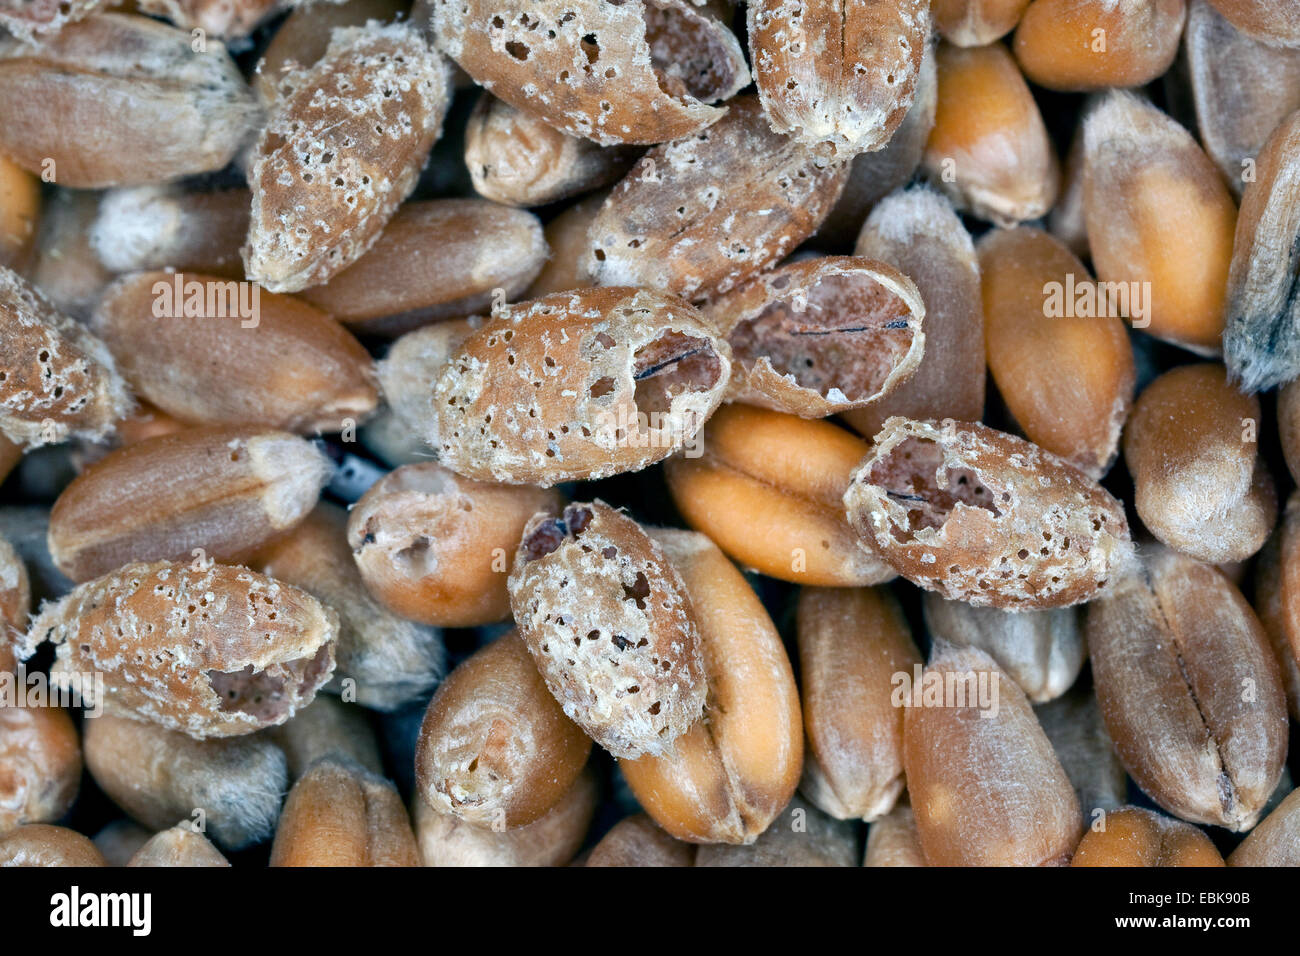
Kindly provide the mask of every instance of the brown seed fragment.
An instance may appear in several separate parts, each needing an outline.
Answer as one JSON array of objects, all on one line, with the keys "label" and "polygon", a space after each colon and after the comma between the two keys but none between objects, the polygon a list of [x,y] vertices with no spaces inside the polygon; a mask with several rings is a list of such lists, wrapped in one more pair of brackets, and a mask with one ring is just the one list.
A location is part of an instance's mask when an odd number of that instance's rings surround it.
[{"label": "brown seed fragment", "polygon": [[667,753],[620,761],[620,768],[634,795],[658,825],[680,840],[709,843],[751,843],[770,825],[795,792],[804,756],[803,732],[798,693],[790,663],[776,628],[753,590],[722,552],[702,534],[671,529],[654,529],[649,532],[683,580],[699,627],[699,643],[707,686],[705,716],[677,739]]},{"label": "brown seed fragment", "polygon": [[338,27],[361,27],[371,20],[389,22],[410,6],[405,0],[346,0],[346,2],[318,2],[296,3],[288,17],[275,30],[251,79],[253,90],[264,107],[271,109],[280,97],[288,94],[327,51],[333,30]]},{"label": "brown seed fragment", "polygon": [[447,65],[411,24],[371,22],[365,26],[336,28],[324,57],[296,82],[293,91],[281,101],[261,134],[249,180],[253,194],[251,222],[243,257],[248,277],[274,292],[292,292],[323,283],[359,259],[373,245],[401,202],[410,194],[440,132],[449,97]]},{"label": "brown seed fragment", "polygon": [[298,433],[341,430],[350,421],[354,425],[373,411],[378,401],[371,358],[357,340],[329,316],[298,300],[200,274],[186,275],[155,272],[124,277],[107,290],[96,312],[92,326],[105,340],[135,393],[179,420],[197,424],[245,425],[256,422]]},{"label": "brown seed fragment", "polygon": [[120,818],[104,826],[92,839],[110,867],[125,867],[132,857],[153,837],[153,832],[126,818]]},{"label": "brown seed fragment", "polygon": [[328,757],[316,763],[295,783],[286,800],[271,849],[271,867],[362,867],[419,866],[419,854],[409,817],[393,784],[349,761]]},{"label": "brown seed fragment", "polygon": [[589,229],[590,248],[584,267],[599,286],[631,285],[671,292],[693,300],[724,293],[784,258],[819,226],[836,202],[850,171],[846,162],[832,160],[771,129],[757,97],[745,96],[732,101],[724,118],[701,133],[650,149],[614,189]]},{"label": "brown seed fragment", "polygon": [[1084,119],[1084,203],[1089,245],[1097,275],[1102,282],[1127,284],[1131,302],[1140,295],[1146,308],[1130,307],[1129,320],[1150,334],[1200,354],[1217,354],[1224,323],[1224,298],[1237,215],[1232,198],[1213,163],[1188,132],[1154,106],[1127,92],[1111,91],[1094,106]]},{"label": "brown seed fragment", "polygon": [[1004,227],[1044,215],[1054,203],[1059,189],[1059,166],[1039,110],[1024,79],[1007,48],[997,43],[968,50],[942,43],[938,50],[938,107],[922,165],[929,178],[961,208]]},{"label": "brown seed fragment", "polygon": [[[57,821],[71,809],[78,792],[82,768],[82,759],[78,733],[67,711],[54,707],[31,707],[6,704],[0,707],[0,835],[24,824]],[[15,684],[18,694],[23,694],[23,684]],[[6,697],[14,692],[12,687]]]},{"label": "brown seed fragment", "polygon": [[414,802],[413,819],[423,865],[427,867],[561,866],[571,862],[583,843],[596,808],[599,792],[596,774],[589,768],[582,772],[567,793],[552,810],[532,824],[512,829],[497,830],[481,828],[452,815],[438,813],[417,796]]},{"label": "brown seed fragment", "polygon": [[740,846],[717,844],[699,846],[695,865],[711,867],[851,867],[857,865],[858,847],[853,824],[833,819],[796,795],[758,839],[751,844]]},{"label": "brown seed fragment", "polygon": [[114,423],[129,411],[132,400],[105,343],[76,322],[57,311],[43,295],[14,272],[0,266],[0,428],[10,440],[31,447],[61,442],[71,437],[99,440],[110,434]]},{"label": "brown seed fragment", "polygon": [[410,620],[450,627],[480,626],[505,619],[511,611],[506,579],[524,528],[536,514],[558,515],[564,500],[558,492],[526,486],[506,486],[464,478],[431,461],[401,466],[373,485],[353,508],[348,519],[348,545],[366,588],[386,607]]},{"label": "brown seed fragment", "polygon": [[225,849],[238,850],[271,837],[288,780],[284,753],[266,734],[256,734],[200,741],[153,724],[105,714],[84,722],[86,766],[97,785],[130,816],[155,832],[181,821],[195,823],[202,820],[207,836]]},{"label": "brown seed fragment", "polygon": [[561,518],[539,515],[525,529],[510,577],[510,595],[516,623],[549,688],[568,716],[615,756],[625,758],[664,754],[701,715],[706,692],[706,670],[701,656],[698,620],[681,576],[660,547],[636,522],[600,501],[567,506]]},{"label": "brown seed fragment", "polygon": [[754,0],[747,7],[748,38],[758,91],[773,129],[812,147],[827,143],[834,153],[846,156],[881,149],[895,133],[912,101],[931,24],[928,0],[895,0],[883,3],[870,0]]},{"label": "brown seed fragment", "polygon": [[1286,704],[1277,665],[1261,625],[1236,588],[1214,568],[1162,548],[1147,555],[1142,571],[1121,581],[1112,595],[1091,604],[1087,618],[1087,633],[1097,694],[1107,729],[1129,774],[1158,805],[1184,820],[1246,831],[1256,822],[1284,767],[1287,737]]},{"label": "brown seed fragment", "polygon": [[1210,0],[1219,12],[1238,29],[1266,43],[1292,48],[1300,47],[1300,12],[1287,0]]},{"label": "brown seed fragment", "polygon": [[593,283],[587,274],[588,230],[601,208],[608,193],[607,189],[583,198],[547,223],[544,233],[550,258],[525,294],[529,298],[540,298],[556,293],[591,287]]},{"label": "brown seed fragment", "polygon": [[61,186],[82,189],[160,183],[225,167],[254,126],[257,108],[241,74],[223,45],[211,39],[204,54],[194,55],[190,33],[141,16],[116,13],[98,15],[66,27],[58,34],[30,44],[10,41],[0,46],[0,149],[25,169],[51,178]]},{"label": "brown seed fragment", "polygon": [[57,33],[67,24],[85,18],[98,8],[110,5],[107,0],[9,0],[0,9],[0,24],[13,35],[29,41],[33,36]]},{"label": "brown seed fragment", "polygon": [[497,296],[515,300],[537,276],[548,253],[541,225],[534,215],[472,198],[408,202],[399,209],[370,250],[352,265],[323,284],[304,291],[300,297],[362,334],[396,335],[431,322],[483,313],[498,304]]},{"label": "brown seed fragment", "polygon": [[60,495],[51,512],[49,548],[56,565],[73,581],[87,581],[134,561],[188,560],[196,548],[222,563],[242,563],[275,537],[293,527],[312,509],[333,468],[328,459],[308,441],[286,433],[254,428],[194,428],[136,443],[108,455],[82,472]]},{"label": "brown seed fragment", "polygon": [[921,329],[926,310],[918,290],[909,278],[885,263],[857,257],[822,257],[784,265],[713,301],[704,311],[709,321],[726,334],[734,362],[728,399],[814,418],[865,406],[893,392],[920,364],[927,338]]},{"label": "brown seed fragment", "polygon": [[1237,223],[1224,307],[1225,329],[1223,343],[1225,360],[1235,379],[1249,392],[1285,384],[1300,375],[1300,350],[1295,341],[1300,332],[1300,110],[1282,121],[1259,152],[1255,181],[1249,184],[1243,196]]},{"label": "brown seed fragment", "polygon": [[1191,825],[1142,808],[1127,806],[1107,814],[1104,819],[1104,829],[1088,829],[1077,847],[1072,863],[1076,867],[1220,867],[1225,865],[1222,857],[1204,832]]},{"label": "brown seed fragment", "polygon": [[918,187],[892,194],[881,201],[862,226],[854,254],[883,261],[909,277],[917,285],[925,310],[925,345],[919,364],[913,373],[895,387],[891,393],[863,408],[850,410],[842,417],[868,439],[875,435],[888,417],[941,418],[976,421],[983,415],[986,376],[984,334],[985,323],[980,293],[980,266],[969,234],[947,199],[928,188]]},{"label": "brown seed fragment", "polygon": [[290,782],[296,780],[317,760],[331,754],[349,759],[376,774],[382,773],[382,763],[377,739],[364,706],[343,702],[337,697],[321,694],[308,706],[300,710],[289,721],[268,731],[266,735],[282,750],[287,761]]},{"label": "brown seed fragment", "polygon": [[485,88],[518,109],[534,113],[558,130],[605,145],[658,143],[689,136],[717,121],[726,111],[705,104],[728,99],[750,82],[738,40],[713,15],[682,0],[634,0],[616,4],[590,0],[536,0],[524,11],[496,5],[490,0],[435,0],[431,4],[432,30],[440,49]]},{"label": "brown seed fragment", "polygon": [[188,31],[202,30],[209,36],[224,38],[240,38],[248,36],[260,23],[299,0],[136,0],[141,12],[164,17]]},{"label": "brown seed fragment", "polygon": [[1027,7],[1017,28],[1013,47],[1017,60],[1030,81],[1054,90],[1087,91],[1116,87],[1135,87],[1147,84],[1169,71],[1178,50],[1186,13],[1186,0],[1036,0]]},{"label": "brown seed fragment", "polygon": [[113,276],[100,262],[89,242],[90,230],[98,214],[100,194],[81,190],[57,190],[44,204],[32,261],[25,273],[59,311],[83,321],[90,316],[103,290]]},{"label": "brown seed fragment", "polygon": [[896,674],[909,674],[922,660],[897,602],[887,589],[803,588],[798,599],[797,626],[804,722],[808,751],[800,790],[809,801],[838,819],[877,820],[889,812],[903,791],[903,710],[892,701]]},{"label": "brown seed fragment", "polygon": [[486,199],[513,206],[539,206],[603,187],[619,179],[641,152],[631,147],[602,147],[588,139],[569,135],[551,126],[535,114],[515,107],[487,93],[482,95],[470,117],[465,135],[465,161],[475,191]]},{"label": "brown seed fragment", "polygon": [[1268,45],[1236,29],[1206,0],[1190,0],[1185,37],[1187,71],[1200,139],[1206,151],[1221,169],[1231,191],[1239,198],[1248,178],[1258,181],[1251,163],[1273,131],[1291,113],[1300,107],[1300,51]]},{"label": "brown seed fragment", "polygon": [[195,831],[190,824],[181,823],[152,837],[134,854],[126,865],[132,867],[229,867],[230,863],[202,833]]},{"label": "brown seed fragment", "polygon": [[1300,866],[1300,790],[1294,790],[1286,799],[1254,828],[1228,858],[1228,866],[1248,866],[1293,867]]},{"label": "brown seed fragment", "polygon": [[1075,789],[1088,826],[1096,820],[1096,810],[1110,811],[1126,803],[1128,785],[1127,776],[1104,725],[1095,693],[1090,689],[1076,685],[1070,692],[1049,702],[1035,707],[1035,713]]},{"label": "brown seed fragment", "polygon": [[924,855],[921,849],[914,814],[909,803],[904,801],[899,803],[887,814],[874,822],[868,830],[863,867],[926,867]]},{"label": "brown seed fragment", "polygon": [[424,432],[427,441],[437,441],[442,464],[469,478],[550,486],[563,481],[591,479],[648,467],[690,443],[723,397],[731,367],[729,349],[693,307],[672,296],[627,287],[561,293],[505,309],[462,343],[440,375],[434,393],[432,431]]},{"label": "brown seed fragment", "polygon": [[23,271],[30,260],[42,205],[40,180],[7,158],[0,157],[0,265]]},{"label": "brown seed fragment", "polygon": [[0,837],[0,868],[11,867],[105,867],[106,862],[90,839],[70,829],[42,824],[26,824]]},{"label": "brown seed fragment", "polygon": [[[905,713],[904,750],[907,781],[919,837],[928,866],[1059,865],[1067,864],[1082,831],[1082,817],[1075,792],[1022,692],[982,650],[936,644],[920,688],[912,684],[912,701]],[[924,696],[938,688],[937,701]]]},{"label": "brown seed fragment", "polygon": [[349,699],[365,707],[388,712],[424,696],[445,671],[445,651],[438,631],[399,616],[370,595],[347,538],[348,513],[333,504],[321,502],[300,524],[259,556],[258,567],[264,574],[306,591],[338,614],[340,626],[335,645],[337,665],[333,681],[325,688],[333,693],[347,692]]},{"label": "brown seed fragment", "polygon": [[416,752],[417,796],[439,812],[450,813],[478,826],[499,830],[532,824],[551,811],[569,791],[586,764],[592,740],[569,719],[553,697],[522,640],[513,631],[478,651],[454,670],[441,685],[424,716]]},{"label": "brown seed fragment", "polygon": [[1259,400],[1241,393],[1229,381],[1222,365],[1201,364],[1178,367],[1162,375],[1144,389],[1134,407],[1124,437],[1124,455],[1135,486],[1134,505],[1145,527],[1168,546],[1206,562],[1238,561],[1253,555],[1265,542],[1277,516],[1276,492],[1271,475],[1258,454]]},{"label": "brown seed fragment", "polygon": [[179,271],[203,272],[236,279],[245,278],[239,249],[248,228],[250,195],[247,189],[229,189],[212,192],[194,192],[175,186],[146,186],[107,192],[102,198],[88,240],[104,267],[116,273],[173,268]]},{"label": "brown seed fragment", "polygon": [[987,45],[1001,38],[1015,28],[1030,0],[932,0],[932,12],[938,32],[948,42],[961,47],[973,47]]},{"label": "brown seed fragment", "polygon": [[[334,669],[333,641],[338,631],[337,616],[304,592],[244,569],[212,564],[196,571],[191,565],[158,562],[129,564],[113,573],[82,584],[58,602],[45,605],[29,627],[29,639],[51,641],[58,649],[52,676],[102,672],[105,708],[116,714],[150,720],[200,739],[242,734],[284,722],[327,682]],[[82,688],[88,707],[100,704],[93,688]]]},{"label": "brown seed fragment", "polygon": [[851,162],[849,175],[839,199],[813,237],[818,245],[831,249],[849,248],[856,238],[869,212],[885,197],[909,184],[919,166],[927,141],[934,124],[937,99],[937,73],[934,43],[928,43],[922,60],[911,105],[899,126],[886,144],[874,152],[857,154]]},{"label": "brown seed fragment", "polygon": [[893,570],[860,543],[844,516],[842,498],[856,467],[870,447],[851,433],[832,424],[737,404],[722,407],[707,424],[693,458],[690,453],[672,458],[665,464],[665,475],[673,501],[689,526],[702,532],[743,565],[779,579],[802,584],[833,587],[879,584],[895,576]]},{"label": "brown seed fragment", "polygon": [[1086,651],[1079,615],[1075,607],[1033,611],[1010,611],[945,600],[932,591],[923,596],[926,627],[934,639],[958,646],[975,647],[986,652],[1034,703],[1058,698],[1073,685],[1084,664]]},{"label": "brown seed fragment", "polygon": [[6,538],[0,535],[0,674],[15,672],[18,664],[18,639],[26,630],[28,617],[31,607],[31,591],[29,575],[23,559]]},{"label": "brown seed fragment", "polygon": [[676,839],[658,826],[646,814],[637,814],[620,820],[592,850],[586,861],[586,867],[688,867],[694,865],[696,849],[693,845]]},{"label": "brown seed fragment", "polygon": [[396,430],[404,439],[412,454],[419,453],[413,461],[430,456],[438,445],[433,403],[436,384],[451,357],[471,334],[482,325],[482,319],[442,321],[407,333],[395,340],[377,366],[377,375],[383,397],[396,422]]},{"label": "brown seed fragment", "polygon": [[1264,628],[1278,664],[1291,715],[1300,721],[1300,499],[1293,493],[1276,530],[1260,553],[1255,568],[1254,608]]},{"label": "brown seed fragment", "polygon": [[1096,479],[1105,475],[1118,453],[1121,431],[1133,399],[1136,371],[1128,333],[1106,288],[1093,283],[1084,264],[1048,233],[1029,227],[990,233],[979,244],[988,367],[1007,407],[1028,438]]},{"label": "brown seed fragment", "polygon": [[1058,457],[1029,442],[976,423],[917,421],[894,417],[886,422],[870,454],[859,466],[843,499],[850,524],[865,543],[908,580],[947,598],[984,606],[1018,609],[1063,607],[1093,599],[1128,562],[1133,551],[1122,506],[1096,483]]}]

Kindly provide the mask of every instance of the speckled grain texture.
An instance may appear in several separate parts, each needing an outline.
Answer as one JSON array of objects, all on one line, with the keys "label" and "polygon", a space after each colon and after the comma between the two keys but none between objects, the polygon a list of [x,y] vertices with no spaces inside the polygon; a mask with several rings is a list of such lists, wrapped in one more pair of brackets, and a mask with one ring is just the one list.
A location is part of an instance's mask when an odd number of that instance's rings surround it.
[{"label": "speckled grain texture", "polygon": [[[45,605],[29,626],[29,637],[55,643],[58,657],[52,674],[103,674],[105,710],[146,720],[200,738],[239,735],[286,721],[299,707],[306,706],[333,672],[338,617],[305,592],[242,568],[211,564],[198,571],[192,565],[159,562],[132,564],[82,585],[56,603]],[[98,704],[92,687],[85,688],[90,706]]]},{"label": "speckled grain texture", "polygon": [[329,49],[279,104],[261,135],[249,179],[253,192],[251,221],[244,257],[248,276],[274,292],[295,292],[324,282],[360,258],[377,240],[381,230],[413,188],[441,129],[450,94],[447,64],[410,23],[383,25],[374,20],[365,26],[338,28],[332,33]]},{"label": "speckled grain texture", "polygon": [[441,373],[434,390],[432,429],[424,433],[428,442],[437,441],[442,464],[467,477],[516,484],[553,485],[563,481],[592,479],[640,469],[668,457],[692,439],[722,400],[731,369],[729,348],[692,306],[673,296],[627,287],[561,293],[507,308],[464,341]]},{"label": "speckled grain texture", "polygon": [[785,133],[810,146],[828,144],[838,156],[882,149],[896,130],[910,106],[931,25],[929,0],[751,0],[747,9],[749,42],[760,97],[775,131]]},{"label": "speckled grain texture", "polygon": [[839,197],[850,172],[847,162],[827,158],[770,129],[757,97],[745,96],[731,101],[727,116],[703,132],[652,148],[613,190],[589,228],[590,251],[584,266],[598,286],[634,285],[662,290],[696,300],[724,293],[762,270],[775,265],[819,227]]},{"label": "speckled grain texture", "polygon": [[438,0],[432,3],[432,27],[440,48],[487,90],[516,107],[534,113],[559,130],[606,145],[659,143],[693,134],[719,119],[726,111],[705,104],[729,98],[750,82],[738,40],[709,14],[679,0],[631,0],[618,4],[595,0],[534,0],[513,6],[496,0]]},{"label": "speckled grain texture", "polygon": [[1027,441],[975,423],[919,421],[893,417],[886,421],[870,455],[861,463],[844,498],[850,523],[866,543],[910,581],[947,597],[979,605],[1018,609],[1063,607],[1092,599],[1128,567],[1133,550],[1122,506],[1098,484],[1056,456]]},{"label": "speckled grain texture", "polygon": [[126,415],[134,403],[106,345],[85,327],[60,313],[39,291],[14,272],[0,266],[0,428],[12,441],[32,447],[61,442],[73,437],[100,440],[111,434],[114,423]]},{"label": "speckled grain texture", "polygon": [[518,627],[549,688],[568,716],[615,756],[632,759],[647,754],[665,754],[702,714],[707,688],[698,624],[683,581],[660,547],[630,518],[599,501],[568,506],[560,519],[541,515],[526,527],[510,580],[511,602]]}]

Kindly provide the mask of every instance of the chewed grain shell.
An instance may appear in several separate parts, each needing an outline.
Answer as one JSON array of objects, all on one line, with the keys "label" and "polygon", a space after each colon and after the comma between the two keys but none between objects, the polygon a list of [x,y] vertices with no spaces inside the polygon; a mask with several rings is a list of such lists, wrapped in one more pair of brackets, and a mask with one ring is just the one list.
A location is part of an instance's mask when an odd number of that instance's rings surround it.
[{"label": "chewed grain shell", "polygon": [[440,132],[450,95],[447,65],[410,23],[381,24],[374,20],[363,27],[340,28],[333,33],[327,53],[280,104],[263,131],[249,179],[253,192],[251,222],[244,255],[248,276],[274,292],[294,292],[326,281],[362,256],[412,189]]},{"label": "chewed grain shell", "polygon": [[694,308],[676,297],[628,288],[608,288],[557,294],[505,309],[462,343],[436,381],[431,418],[422,424],[422,434],[440,450],[440,462],[466,477],[516,484],[550,485],[635,471],[668,457],[694,437],[722,400],[730,373],[730,350]]},{"label": "chewed grain shell", "polygon": [[900,124],[911,103],[931,26],[929,0],[751,0],[747,8],[749,42],[759,94],[774,129],[809,145],[830,144],[836,153],[849,155],[883,148]]},{"label": "chewed grain shell", "polygon": [[612,754],[623,759],[662,754],[702,715],[707,686],[696,619],[683,580],[659,546],[631,519],[600,502],[568,505],[562,517],[538,516],[525,530],[510,579],[511,602],[518,627],[549,688],[567,715]]},{"label": "chewed grain shell", "polygon": [[110,435],[115,422],[125,416],[133,404],[131,396],[106,345],[80,324],[59,312],[38,290],[13,271],[0,266],[0,429],[10,440],[33,447],[67,440],[70,436],[98,441]]},{"label": "chewed grain shell", "polygon": [[922,325],[926,310],[919,291],[909,278],[885,263],[857,257],[825,257],[784,265],[706,306],[705,315],[727,335],[734,359],[729,399],[808,417],[821,417],[870,404],[888,394],[909,377],[920,363],[926,345]]},{"label": "chewed grain shell", "polygon": [[693,134],[719,119],[726,111],[706,104],[729,98],[750,82],[739,41],[719,21],[683,0],[631,0],[613,4],[598,0],[539,0],[513,5],[494,0],[435,0],[430,4],[433,31],[440,49],[494,95],[521,109],[539,116],[558,130],[605,145],[661,143]]},{"label": "chewed grain shell", "polygon": [[1059,458],[1029,442],[976,423],[917,421],[894,417],[885,422],[872,451],[860,465],[844,498],[849,520],[861,538],[908,580],[945,597],[978,605],[1017,609],[1063,607],[1093,599],[1130,561],[1133,551],[1123,507],[1094,481]]},{"label": "chewed grain shell", "polygon": [[[29,637],[57,645],[52,681],[66,675],[102,674],[105,710],[148,721],[199,739],[243,734],[283,722],[309,703],[333,673],[337,616],[306,593],[246,569],[213,564],[196,571],[192,565],[160,562],[131,564],[80,586],[56,603],[45,605],[29,626]],[[88,707],[99,705],[96,693],[82,681]]]},{"label": "chewed grain shell", "polygon": [[727,116],[703,132],[652,148],[613,190],[588,230],[590,249],[585,268],[599,286],[629,285],[663,290],[694,300],[725,293],[760,271],[779,262],[819,227],[836,203],[849,176],[849,163],[828,159],[770,128],[757,97],[745,96],[730,102]]}]

